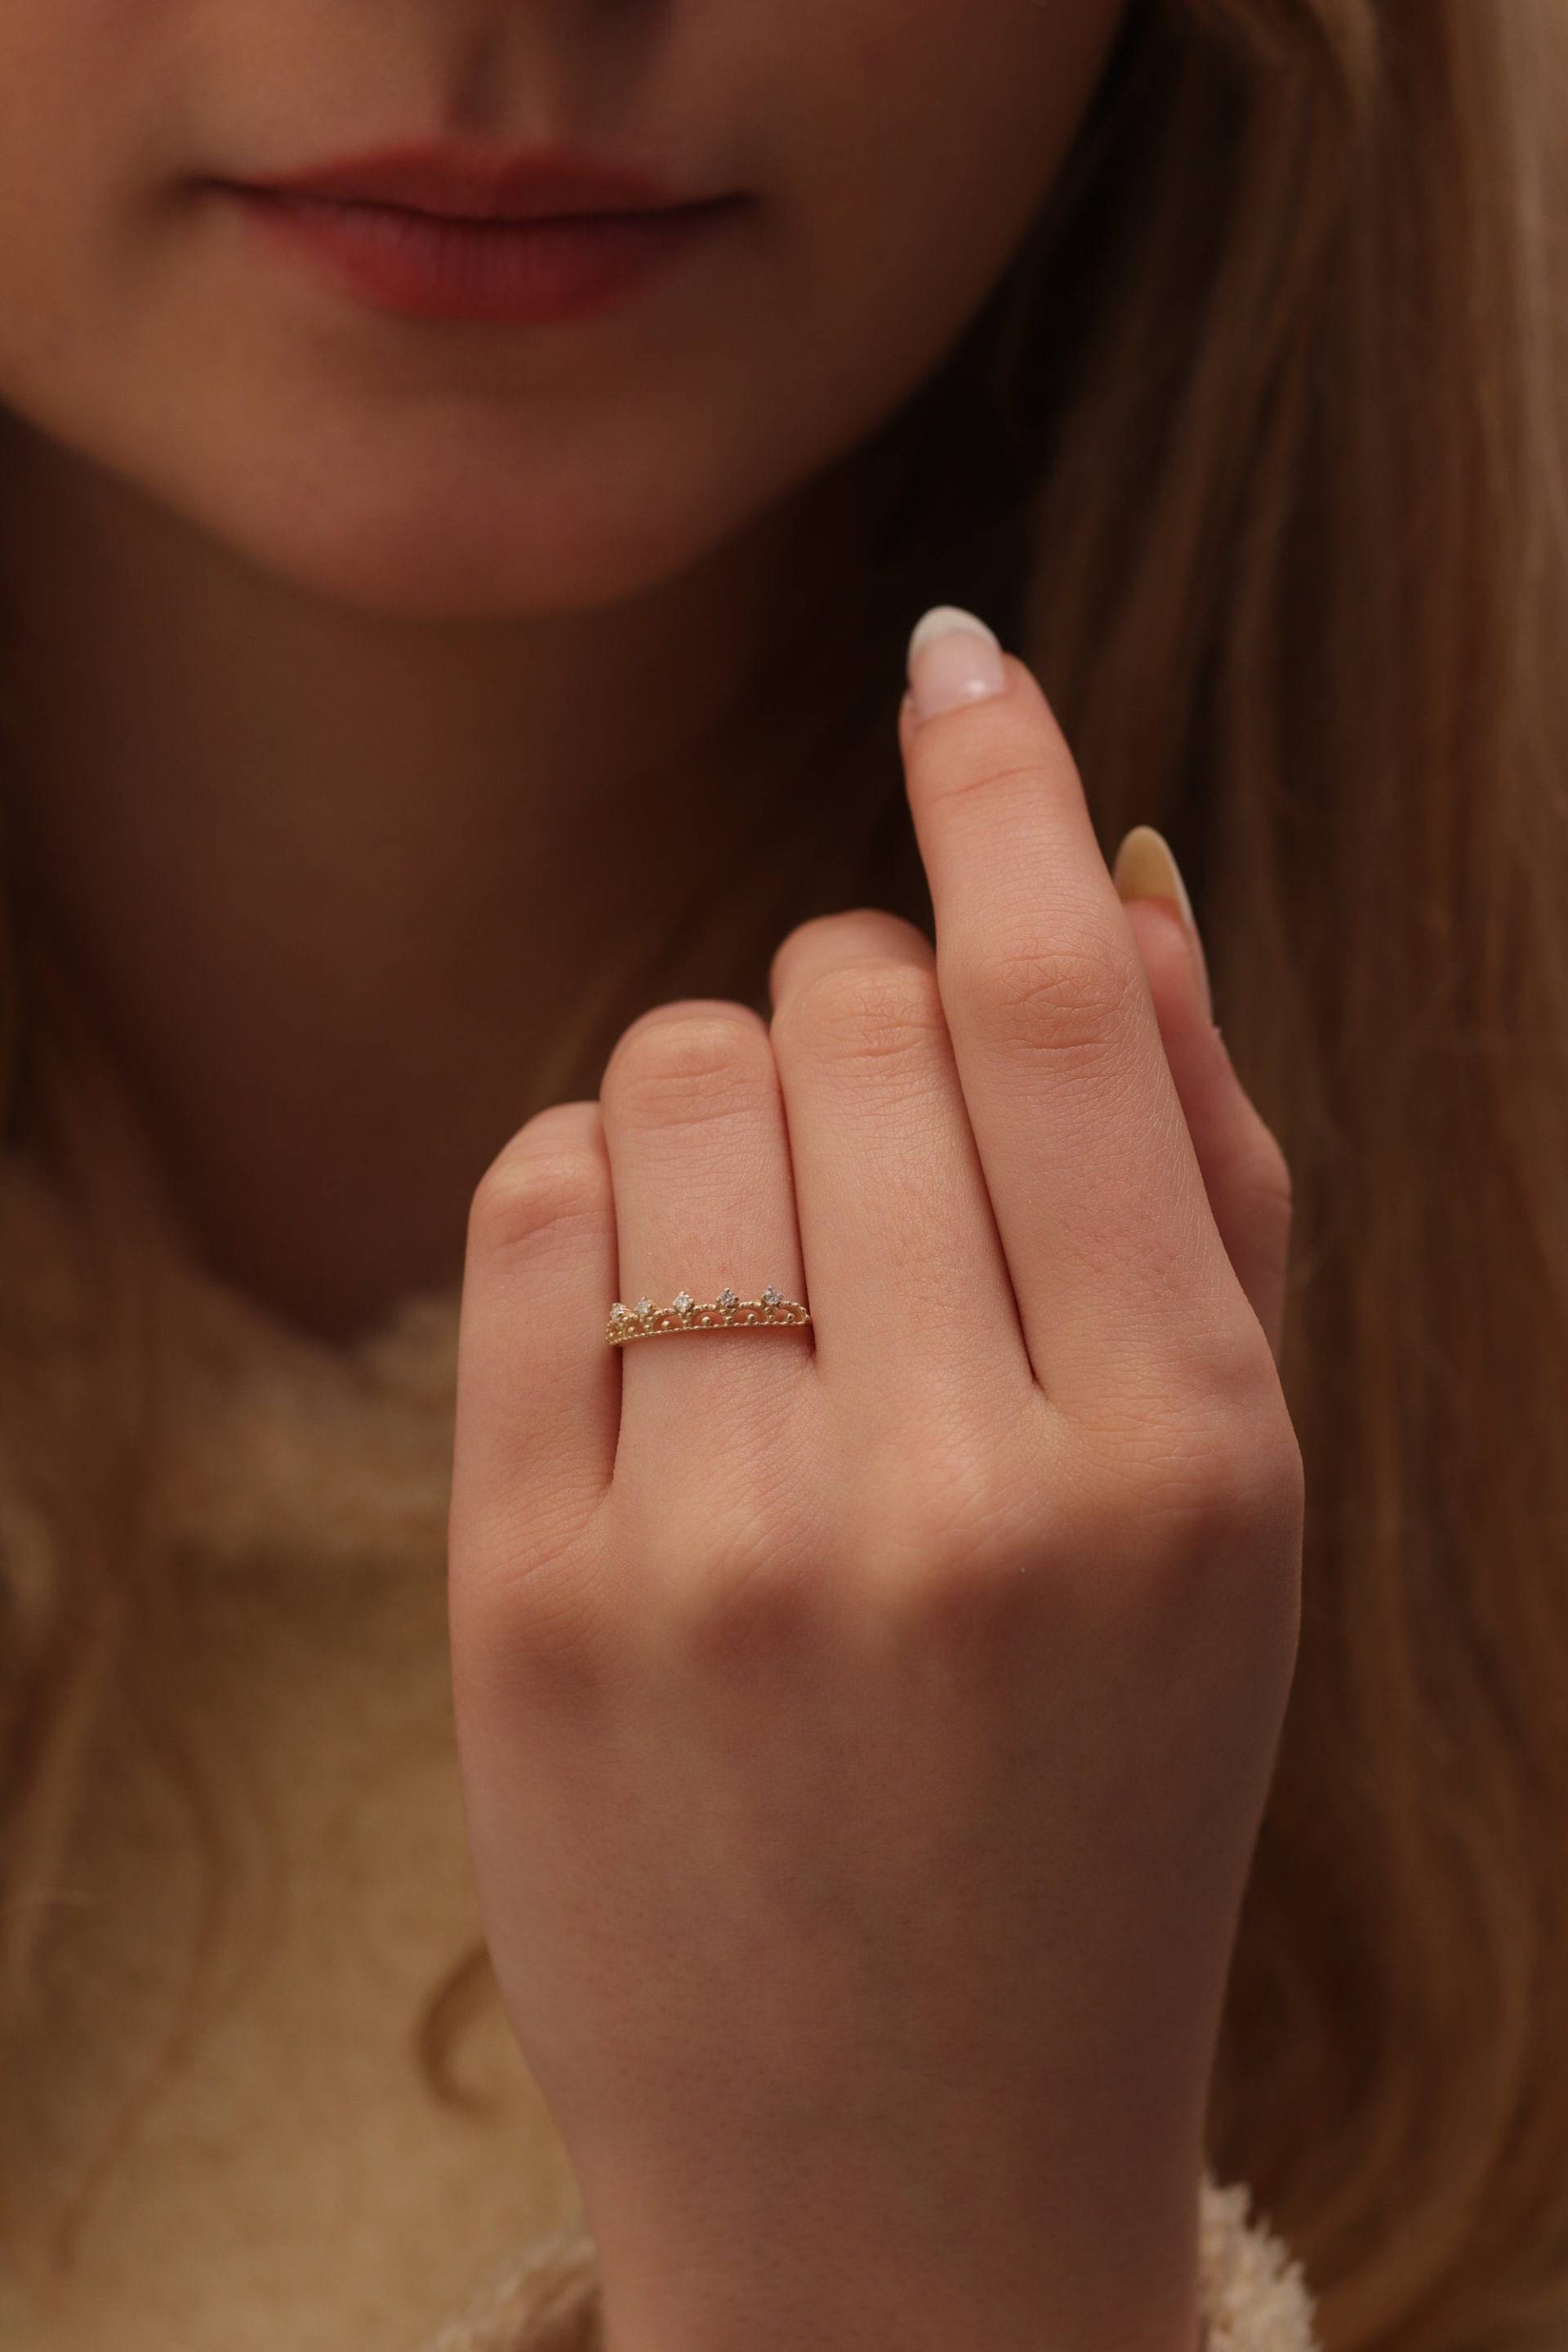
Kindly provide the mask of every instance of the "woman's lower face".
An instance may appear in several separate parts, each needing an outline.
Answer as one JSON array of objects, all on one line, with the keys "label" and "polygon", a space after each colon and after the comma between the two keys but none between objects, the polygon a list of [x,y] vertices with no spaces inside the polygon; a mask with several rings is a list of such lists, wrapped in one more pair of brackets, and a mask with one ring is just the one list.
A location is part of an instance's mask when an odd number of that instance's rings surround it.
[{"label": "woman's lower face", "polygon": [[[1127,0],[563,0],[563,5],[348,8],[326,0],[7,0],[0,23],[0,402],[16,425],[142,492],[287,583],[369,608],[425,615],[523,615],[605,605],[673,578],[866,436],[931,373],[995,284],[1048,194],[1109,58]],[[727,199],[701,216],[555,229],[435,224],[438,183],[410,183],[411,205],[334,194],[287,207],[258,185],[371,152],[433,145],[504,159],[540,149],[641,167],[672,203]]]}]

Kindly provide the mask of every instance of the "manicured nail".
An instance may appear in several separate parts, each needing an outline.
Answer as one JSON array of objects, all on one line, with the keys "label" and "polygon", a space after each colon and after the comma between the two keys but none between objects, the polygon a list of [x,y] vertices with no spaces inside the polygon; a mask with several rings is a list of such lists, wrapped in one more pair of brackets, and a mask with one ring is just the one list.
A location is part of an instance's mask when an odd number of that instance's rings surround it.
[{"label": "manicured nail", "polygon": [[914,716],[918,722],[965,702],[985,698],[1006,691],[1007,680],[1000,643],[993,631],[975,615],[961,608],[942,605],[930,609],[914,627],[908,648],[907,669]]},{"label": "manicured nail", "polygon": [[1170,845],[1160,832],[1147,824],[1137,824],[1126,834],[1116,854],[1111,875],[1122,901],[1142,897],[1165,896],[1174,899],[1192,952],[1209,1018],[1213,1022],[1213,1003],[1206,960],[1188,893]]}]

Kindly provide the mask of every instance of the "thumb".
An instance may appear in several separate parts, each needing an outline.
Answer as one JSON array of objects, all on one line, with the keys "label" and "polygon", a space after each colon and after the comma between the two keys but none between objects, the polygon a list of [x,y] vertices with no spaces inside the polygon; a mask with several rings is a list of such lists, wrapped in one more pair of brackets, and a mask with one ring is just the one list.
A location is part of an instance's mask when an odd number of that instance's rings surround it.
[{"label": "thumb", "polygon": [[1134,932],[1153,997],[1160,1032],[1216,1223],[1237,1277],[1262,1326],[1278,1363],[1282,1340],[1291,1213],[1291,1179],[1282,1149],[1243,1087],[1212,1016],[1206,963],[1188,897],[1169,845],[1153,827],[1141,824],[1127,833],[1117,852],[1111,873]]}]

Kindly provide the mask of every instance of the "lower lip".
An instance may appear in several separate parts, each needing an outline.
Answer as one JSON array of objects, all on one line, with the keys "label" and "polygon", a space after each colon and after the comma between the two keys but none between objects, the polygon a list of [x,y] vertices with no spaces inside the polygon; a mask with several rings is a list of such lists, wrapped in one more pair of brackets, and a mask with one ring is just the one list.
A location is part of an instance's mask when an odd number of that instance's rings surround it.
[{"label": "lower lip", "polygon": [[738,209],[740,197],[664,210],[565,216],[524,222],[483,222],[439,217],[395,206],[347,202],[242,187],[231,191],[278,250],[304,261],[346,290],[379,308],[426,318],[520,324],[559,320],[605,311],[708,237]]}]

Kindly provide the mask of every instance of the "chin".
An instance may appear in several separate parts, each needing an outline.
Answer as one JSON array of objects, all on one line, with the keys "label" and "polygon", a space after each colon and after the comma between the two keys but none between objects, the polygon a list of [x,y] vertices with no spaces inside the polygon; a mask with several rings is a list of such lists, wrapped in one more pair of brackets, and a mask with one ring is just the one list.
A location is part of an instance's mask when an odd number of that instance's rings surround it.
[{"label": "chin", "polygon": [[[602,608],[657,589],[684,573],[745,525],[752,509],[695,482],[681,491],[668,473],[641,480],[623,469],[595,481],[583,467],[573,480],[529,478],[513,467],[502,477],[414,481],[409,472],[360,477],[338,469],[331,483],[219,470],[208,499],[187,479],[178,502],[236,554],[304,592],[369,612],[413,619],[516,618]],[[237,499],[241,481],[257,486]]]},{"label": "chin", "polygon": [[519,620],[606,608],[656,589],[683,572],[700,551],[652,539],[632,547],[624,536],[599,541],[590,533],[558,540],[545,535],[500,543],[479,530],[470,534],[426,531],[416,520],[402,523],[384,516],[350,533],[333,534],[310,517],[291,535],[269,531],[265,541],[239,551],[298,590],[368,614],[432,622],[491,619]]}]

